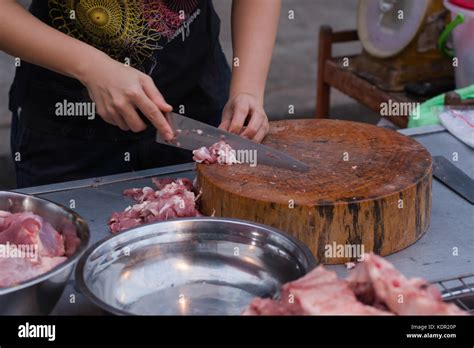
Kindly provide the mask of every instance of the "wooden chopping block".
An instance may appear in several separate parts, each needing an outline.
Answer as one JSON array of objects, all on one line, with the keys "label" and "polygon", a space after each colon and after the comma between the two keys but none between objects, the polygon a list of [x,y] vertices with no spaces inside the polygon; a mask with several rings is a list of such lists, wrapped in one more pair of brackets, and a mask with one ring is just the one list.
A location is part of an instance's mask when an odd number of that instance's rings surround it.
[{"label": "wooden chopping block", "polygon": [[254,167],[242,164],[230,166],[201,164],[197,166],[198,186],[202,192],[201,208],[204,214],[248,220],[272,226],[294,235],[307,245],[320,263],[334,264],[351,261],[358,257],[356,250],[375,253],[385,256],[403,249],[417,241],[426,231],[429,225],[431,205],[432,159],[428,151],[416,141],[393,131],[366,124],[334,120],[291,120],[272,122],[270,132],[264,143],[289,154],[311,166],[309,173],[302,173],[261,165]]}]

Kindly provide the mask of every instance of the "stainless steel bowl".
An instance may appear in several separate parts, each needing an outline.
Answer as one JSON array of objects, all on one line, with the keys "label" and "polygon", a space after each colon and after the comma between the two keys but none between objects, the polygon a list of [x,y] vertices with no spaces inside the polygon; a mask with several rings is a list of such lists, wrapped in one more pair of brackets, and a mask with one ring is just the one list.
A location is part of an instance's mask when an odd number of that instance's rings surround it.
[{"label": "stainless steel bowl", "polygon": [[13,213],[24,212],[28,211],[38,215],[43,218],[59,231],[66,227],[75,228],[77,234],[81,242],[75,253],[64,262],[50,271],[37,277],[24,282],[16,286],[7,288],[0,288],[0,315],[46,315],[50,313],[58,301],[62,293],[73,270],[73,268],[79,257],[85,250],[89,241],[89,229],[86,222],[78,215],[72,211],[64,207],[49,201],[32,196],[10,192],[0,191],[0,210],[9,211]]},{"label": "stainless steel bowl", "polygon": [[108,238],[92,247],[82,256],[76,269],[76,281],[80,290],[92,301],[107,312],[122,315],[130,314],[139,315],[239,315],[255,296],[266,297],[278,296],[281,285],[304,275],[315,266],[315,260],[308,248],[296,239],[280,231],[261,225],[239,220],[211,218],[188,218],[155,223],[132,229]]}]

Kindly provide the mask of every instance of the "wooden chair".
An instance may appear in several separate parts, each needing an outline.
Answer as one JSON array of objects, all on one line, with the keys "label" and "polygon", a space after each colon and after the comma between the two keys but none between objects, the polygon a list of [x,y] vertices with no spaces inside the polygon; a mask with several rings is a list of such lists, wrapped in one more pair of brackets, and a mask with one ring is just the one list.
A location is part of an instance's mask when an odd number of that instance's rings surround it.
[{"label": "wooden chair", "polygon": [[[334,32],[330,26],[321,26],[319,36],[318,69],[317,84],[316,107],[315,118],[328,118],[330,111],[330,92],[331,88],[335,88],[359,102],[379,114],[382,103],[392,102],[422,102],[424,99],[412,97],[403,92],[390,92],[382,90],[372,83],[361,77],[352,69],[343,65],[344,58],[351,60],[357,57],[357,55],[342,57],[333,57],[332,52],[332,48],[334,44],[350,42],[359,40],[358,35],[356,30]],[[398,116],[387,117],[387,120],[402,128],[406,128],[408,123],[408,115]]]}]

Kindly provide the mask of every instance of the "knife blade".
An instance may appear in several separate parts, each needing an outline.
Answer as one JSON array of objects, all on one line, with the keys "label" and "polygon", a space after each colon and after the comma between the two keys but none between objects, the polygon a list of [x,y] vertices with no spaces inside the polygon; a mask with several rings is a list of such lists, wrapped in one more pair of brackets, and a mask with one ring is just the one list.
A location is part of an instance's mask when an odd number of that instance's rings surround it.
[{"label": "knife blade", "polygon": [[464,198],[472,204],[474,204],[474,180],[449,161],[449,160],[442,156],[434,156],[433,159],[433,173],[434,177],[459,195]]},{"label": "knife blade", "polygon": [[169,113],[167,116],[168,121],[175,134],[175,138],[171,141],[165,141],[157,131],[156,142],[188,150],[195,150],[201,147],[209,147],[222,139],[236,151],[255,151],[257,160],[257,164],[262,164],[274,167],[282,168],[300,172],[306,172],[310,170],[308,165],[282,152],[272,148],[241,137],[237,135],[214,127],[187,117],[174,113]]}]

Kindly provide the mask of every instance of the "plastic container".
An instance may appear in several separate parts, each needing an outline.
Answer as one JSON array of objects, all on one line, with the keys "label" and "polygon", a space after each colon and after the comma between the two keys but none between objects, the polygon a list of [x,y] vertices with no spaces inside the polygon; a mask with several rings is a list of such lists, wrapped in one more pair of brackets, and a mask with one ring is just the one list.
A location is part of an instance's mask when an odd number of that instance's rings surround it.
[{"label": "plastic container", "polygon": [[[458,65],[455,70],[456,72],[456,85],[458,89],[474,85],[474,12],[469,4],[469,7],[459,0],[444,0],[445,7],[450,10],[452,14],[453,22],[449,25],[440,37],[440,46],[443,51],[450,56],[458,58]],[[452,51],[446,48],[446,44],[451,33],[452,34],[454,46],[454,50]]]}]

